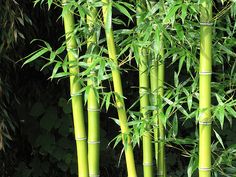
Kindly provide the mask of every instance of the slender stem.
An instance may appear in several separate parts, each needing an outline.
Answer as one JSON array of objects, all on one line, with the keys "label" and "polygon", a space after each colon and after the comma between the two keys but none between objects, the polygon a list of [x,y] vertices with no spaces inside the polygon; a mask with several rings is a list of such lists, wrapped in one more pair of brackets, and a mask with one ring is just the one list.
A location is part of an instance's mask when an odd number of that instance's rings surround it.
[{"label": "slender stem", "polygon": [[[156,60],[154,59],[152,59],[151,67],[150,72],[150,79],[151,93],[154,95],[151,98],[151,105],[157,107],[158,103],[157,95],[158,87],[158,65]],[[154,110],[152,114],[152,115],[154,118],[154,125],[153,127],[154,133],[155,157],[157,172],[158,174],[159,168],[159,152],[158,143],[159,137],[158,120],[158,111],[156,110]]]},{"label": "slender stem", "polygon": [[212,18],[212,0],[202,0],[200,3],[201,14],[200,19],[200,52],[199,85],[199,106],[200,110],[199,121],[199,177],[211,177],[211,120],[211,110],[210,112],[211,106],[211,84],[212,62],[212,24],[210,23]]},{"label": "slender stem", "polygon": [[158,105],[159,107],[158,112],[158,116],[159,134],[159,164],[158,162],[159,168],[158,166],[159,172],[159,176],[164,177],[166,177],[165,158],[165,130],[164,125],[161,119],[161,115],[163,115],[162,100],[163,95],[164,97],[164,53],[163,40],[161,36],[160,58],[158,62]]},{"label": "slender stem", "polygon": [[[140,111],[142,114],[143,118],[147,120],[146,123],[150,117],[148,113],[147,107],[150,105],[149,102],[149,94],[148,96],[149,82],[148,63],[147,50],[141,47],[138,48],[139,54],[138,58],[139,64],[139,82],[140,102]],[[152,177],[153,175],[153,170],[152,149],[152,139],[151,135],[150,126],[145,126],[146,130],[143,136],[143,161],[144,177]],[[140,14],[145,10],[145,6],[144,3],[146,3],[139,0],[137,2],[137,25],[139,26],[142,21],[140,17],[141,16]]]},{"label": "slender stem", "polygon": [[[88,78],[87,85],[89,86],[88,101],[87,105],[88,111],[88,157],[89,171],[89,175],[90,177],[99,176],[100,172],[99,171],[100,149],[100,118],[99,111],[100,111],[97,97],[95,91],[96,93],[96,87],[94,79],[96,75],[95,71],[91,71],[91,77]],[[87,15],[87,23],[91,32],[91,36],[89,37],[87,41],[87,47],[89,52],[91,50],[92,53],[96,52],[95,48],[97,41],[96,33],[94,31],[94,26],[96,22],[97,12],[96,8],[92,7],[90,7],[90,14]],[[92,64],[93,60],[92,58],[89,58],[87,62],[88,64]]]},{"label": "slender stem", "polygon": [[122,84],[121,79],[120,73],[118,67],[118,63],[117,59],[115,46],[113,33],[111,21],[112,17],[112,1],[110,0],[102,0],[103,4],[102,10],[103,12],[104,23],[108,50],[109,57],[113,62],[116,66],[112,69],[112,75],[114,88],[116,100],[116,103],[118,114],[120,124],[124,147],[125,149],[126,165],[127,167],[128,177],[137,177],[133,152],[131,141],[129,134],[130,131],[128,125],[126,111],[123,96]]},{"label": "slender stem", "polygon": [[[71,64],[70,67],[70,74],[71,72],[70,81],[70,89],[72,100],[72,105],[73,117],[75,136],[77,150],[78,166],[78,176],[81,177],[89,177],[88,170],[87,146],[86,137],[85,124],[84,119],[83,106],[82,95],[78,94],[81,89],[81,88],[78,77],[75,77],[78,75],[79,69],[78,67],[75,67],[75,64]],[[76,54],[77,56],[77,46],[74,33],[74,18],[72,10],[68,10],[63,14],[65,32],[68,58],[71,63],[76,63],[77,59]],[[67,0],[62,0],[63,7],[64,6],[66,6]]]}]

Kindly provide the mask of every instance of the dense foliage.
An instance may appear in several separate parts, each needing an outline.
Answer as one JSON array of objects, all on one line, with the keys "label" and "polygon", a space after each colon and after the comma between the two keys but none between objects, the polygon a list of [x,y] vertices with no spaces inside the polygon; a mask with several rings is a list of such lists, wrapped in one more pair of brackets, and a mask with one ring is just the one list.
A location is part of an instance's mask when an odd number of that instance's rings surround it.
[{"label": "dense foliage", "polygon": [[[160,1],[144,1],[140,4],[135,1],[109,1],[107,18],[103,19],[102,8],[104,4],[99,1],[68,1],[63,8],[60,1],[45,0],[25,1],[20,4],[17,0],[0,2],[1,31],[0,58],[0,145],[1,152],[0,159],[0,173],[4,177],[77,176],[77,163],[74,136],[74,130],[68,78],[71,74],[69,70],[72,64],[68,60],[63,26],[61,22],[68,9],[72,8],[74,12],[75,22],[74,34],[78,45],[76,55],[79,61],[74,64],[80,68],[79,78],[82,88],[79,93],[83,93],[84,105],[88,103],[90,86],[86,85],[89,78],[96,84],[95,95],[101,107],[100,118],[101,133],[100,152],[100,176],[126,176],[126,167],[122,144],[122,136],[125,148],[130,140],[134,151],[136,169],[138,176],[142,176],[143,172],[142,151],[141,145],[143,136],[153,132],[156,125],[156,114],[158,114],[165,131],[165,157],[167,175],[172,177],[197,176],[199,149],[198,143],[199,93],[199,79],[200,33],[199,2],[195,0],[191,1],[174,0]],[[235,91],[236,81],[235,24],[236,6],[234,1],[215,1],[213,5],[213,35],[212,47],[213,69],[211,87],[212,111],[212,141],[211,145],[212,159],[212,176],[226,176],[231,177],[236,175],[236,155],[235,124],[236,111]],[[143,52],[150,60],[144,64],[144,69],[141,73],[147,72],[147,77],[150,77],[150,73],[154,67],[154,62],[158,61],[159,66],[165,62],[164,94],[155,100],[156,90],[139,85],[138,78]],[[117,102],[124,99],[128,121],[128,127],[127,136],[119,132],[120,120],[116,114]],[[118,65],[112,61],[106,36],[112,27]],[[114,90],[112,74],[116,70],[120,72],[124,95],[117,94]],[[97,19],[91,28],[86,21],[86,15],[90,14],[91,7],[98,9]],[[93,32],[97,35],[97,42],[95,46],[87,47],[88,39]],[[139,103],[145,95],[151,103],[140,107]],[[88,114],[84,107],[86,126]],[[142,9],[136,14],[137,7]],[[88,63],[89,58],[93,58],[92,62]],[[153,145],[158,142],[152,140]],[[97,75],[91,74],[93,70]]]}]

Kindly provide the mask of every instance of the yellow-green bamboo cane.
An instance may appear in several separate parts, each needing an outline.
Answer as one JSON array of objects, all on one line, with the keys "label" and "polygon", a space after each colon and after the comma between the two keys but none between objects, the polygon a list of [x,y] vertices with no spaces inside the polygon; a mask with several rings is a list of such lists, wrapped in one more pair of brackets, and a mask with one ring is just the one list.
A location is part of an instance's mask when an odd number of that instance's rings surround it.
[{"label": "yellow-green bamboo cane", "polygon": [[212,21],[211,23],[212,15],[212,0],[201,0],[200,3],[200,42],[200,57],[199,80],[199,107],[200,111],[199,120],[199,177],[210,177],[211,175],[211,117],[211,84],[212,62]]},{"label": "yellow-green bamboo cane", "polygon": [[[111,21],[112,21],[112,1],[110,0],[102,0],[103,5],[102,9],[106,36],[109,57],[113,62],[116,66],[116,67],[112,69],[112,76],[113,80],[114,90],[116,94],[116,103],[118,114],[123,140],[124,145],[125,149],[125,154],[128,177],[137,177],[133,152],[133,150],[129,134],[130,132],[127,121],[127,117],[126,112],[123,96],[122,84],[121,79],[120,73],[118,67],[118,63],[117,59],[113,33]],[[120,95],[119,98],[117,95]]]},{"label": "yellow-green bamboo cane", "polygon": [[[70,89],[72,100],[72,105],[73,117],[75,136],[77,150],[78,164],[78,176],[81,177],[89,177],[88,166],[87,147],[87,143],[85,127],[84,119],[83,106],[82,95],[78,94],[81,89],[80,83],[78,81],[78,77],[75,77],[78,75],[79,69],[78,67],[75,67],[77,59],[77,46],[74,33],[74,19],[73,12],[71,9],[67,9],[69,10],[65,11],[63,17],[65,32],[66,39],[67,53],[69,61],[74,64],[70,64],[70,74],[71,72],[70,81]],[[67,4],[67,0],[62,0],[63,9]]]},{"label": "yellow-green bamboo cane", "polygon": [[158,116],[159,134],[159,148],[158,146],[159,153],[158,158],[159,156],[158,168],[159,172],[158,172],[160,177],[166,177],[165,157],[165,130],[164,125],[161,119],[161,115],[163,115],[162,99],[164,95],[164,55],[163,37],[161,34],[160,51],[160,58],[158,61],[158,77],[157,81],[158,89],[158,107],[159,105],[158,112]]},{"label": "yellow-green bamboo cane", "polygon": [[[89,86],[88,99],[87,105],[88,113],[88,156],[89,172],[89,176],[92,177],[96,177],[100,174],[99,170],[100,148],[100,119],[98,99],[95,92],[96,87],[96,83],[93,79],[97,76],[96,75],[95,71],[91,71],[90,75],[92,77],[88,78],[87,85]],[[87,41],[87,45],[88,51],[92,52],[92,53],[96,52],[96,48],[97,38],[96,34],[94,30],[94,26],[96,23],[97,15],[97,11],[95,7],[89,7],[89,13],[87,16],[87,23],[89,27],[89,31],[91,32],[91,36],[89,37]],[[92,58],[88,58],[87,64],[92,64],[93,60]]]},{"label": "yellow-green bamboo cane", "polygon": [[[153,106],[157,106],[158,104],[157,100],[158,84],[158,64],[156,60],[154,59],[152,59],[150,71],[150,83],[152,96],[151,99],[151,105]],[[158,120],[158,111],[156,110],[154,110],[152,114],[154,121],[154,127],[153,125],[154,135],[155,155],[155,159],[157,171],[157,175],[159,173],[159,169],[158,171],[159,165],[159,154],[158,143],[159,137]]]},{"label": "yellow-green bamboo cane", "polygon": [[[148,96],[149,85],[148,60],[147,53],[146,49],[145,49],[141,47],[138,48],[139,54],[138,62],[139,68],[139,82],[140,102],[140,111],[142,114],[144,119],[147,119],[151,117],[148,113],[147,107],[150,106],[149,101],[149,94]],[[147,126],[143,136],[143,167],[144,177],[152,177],[153,175],[153,160],[152,154],[153,156],[152,149],[152,138],[151,134],[150,127]],[[143,3],[142,0],[138,0],[137,3],[137,25],[139,26],[142,22],[141,16],[140,15],[145,9],[144,1]]]}]

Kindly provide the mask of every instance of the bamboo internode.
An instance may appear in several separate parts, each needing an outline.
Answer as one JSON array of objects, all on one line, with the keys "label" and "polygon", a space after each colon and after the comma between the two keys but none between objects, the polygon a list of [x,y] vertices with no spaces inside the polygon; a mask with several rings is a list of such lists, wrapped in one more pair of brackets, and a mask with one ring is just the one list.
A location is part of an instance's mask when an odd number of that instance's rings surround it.
[{"label": "bamboo internode", "polygon": [[212,63],[212,25],[211,21],[212,17],[212,0],[202,0],[200,4],[201,13],[200,16],[200,56],[199,79],[199,106],[200,110],[199,119],[199,177],[211,177],[211,122],[212,124],[211,115],[211,85]]}]

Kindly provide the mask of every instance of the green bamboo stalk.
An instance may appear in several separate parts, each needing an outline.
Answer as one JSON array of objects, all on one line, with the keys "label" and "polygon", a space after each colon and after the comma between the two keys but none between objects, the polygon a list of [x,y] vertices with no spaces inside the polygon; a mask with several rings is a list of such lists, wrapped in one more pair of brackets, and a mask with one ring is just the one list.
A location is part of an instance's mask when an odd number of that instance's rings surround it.
[{"label": "green bamboo stalk", "polygon": [[160,55],[160,59],[158,61],[158,84],[157,82],[158,88],[158,107],[159,105],[158,112],[158,116],[159,134],[159,148],[158,146],[159,154],[159,160],[158,164],[159,176],[164,177],[166,177],[165,158],[165,129],[162,121],[161,120],[161,116],[159,115],[163,114],[162,102],[162,98],[164,95],[164,52],[163,41],[163,37],[161,37]]},{"label": "green bamboo stalk", "polygon": [[[148,92],[149,86],[149,80],[148,65],[148,61],[147,52],[145,48],[140,47],[138,48],[139,54],[138,62],[139,68],[139,82],[140,102],[140,111],[142,114],[144,119],[147,119],[151,117],[148,113],[147,107],[150,105],[149,100]],[[143,138],[143,167],[144,177],[152,177],[153,175],[153,165],[152,154],[153,156],[152,149],[152,139],[151,134],[150,127],[144,127],[147,129],[144,133]],[[145,5],[143,4],[146,3],[139,0],[137,2],[137,23],[138,27],[142,22],[142,20],[140,17],[140,13],[145,10],[144,9]]]},{"label": "green bamboo stalk", "polygon": [[[118,67],[118,61],[117,59],[115,46],[113,32],[111,21],[112,17],[112,1],[110,0],[102,0],[103,5],[102,9],[106,36],[108,51],[109,57],[113,62],[116,66],[116,67],[112,69],[112,74],[114,90],[116,94],[115,97],[118,114],[121,130],[122,136],[125,152],[126,163],[127,169],[128,177],[137,177],[133,152],[131,141],[129,134],[130,131],[128,125],[126,112],[124,100],[122,96],[123,96],[123,92],[121,78],[120,73]],[[119,97],[117,96],[120,95]]]},{"label": "green bamboo stalk", "polygon": [[[75,77],[78,75],[79,69],[80,68],[73,66],[76,64],[71,64],[69,69],[71,74],[70,79],[70,89],[72,100],[72,107],[73,117],[75,136],[77,150],[78,166],[78,176],[81,177],[87,177],[89,176],[88,167],[87,146],[86,137],[85,124],[84,119],[82,95],[78,94],[81,89],[81,87],[78,81],[78,77]],[[71,63],[75,63],[77,60],[76,54],[77,50],[77,46],[74,33],[74,20],[73,11],[70,9],[64,13],[63,17],[65,33],[68,59]],[[62,0],[63,9],[66,6],[67,0]]]},{"label": "green bamboo stalk", "polygon": [[212,62],[212,25],[211,21],[212,17],[212,0],[201,0],[200,5],[200,57],[199,80],[199,106],[200,110],[199,119],[199,177],[211,177],[211,121],[212,123],[211,116],[211,84]]},{"label": "green bamboo stalk", "polygon": [[[151,99],[151,105],[153,106],[157,106],[158,104],[157,94],[158,88],[158,65],[156,60],[154,59],[153,59],[151,64],[150,75],[150,82],[151,92],[153,95]],[[159,156],[158,141],[159,137],[158,120],[158,111],[156,110],[155,109],[152,113],[152,114],[154,121],[154,127],[153,125],[154,135],[155,155],[155,159],[157,171],[157,175],[159,173],[159,169],[158,171],[159,165]]]},{"label": "green bamboo stalk", "polygon": [[[91,71],[91,77],[88,79],[87,84],[89,86],[88,101],[87,105],[88,113],[88,156],[89,172],[89,176],[92,177],[96,177],[100,175],[99,169],[100,151],[100,116],[99,112],[100,110],[97,97],[95,92],[96,86],[93,78],[97,75],[96,74],[95,71]],[[89,7],[89,12],[91,13],[87,15],[87,23],[89,27],[89,31],[93,31],[94,30],[94,26],[96,22],[97,16],[97,12],[96,8],[92,7]],[[88,50],[91,50],[91,48],[94,48],[93,53],[96,52],[94,46],[96,45],[97,41],[96,33],[92,32],[90,37],[88,38],[87,42],[87,46]],[[92,64],[93,60],[92,58],[88,58],[87,64]]]},{"label": "green bamboo stalk", "polygon": [[[147,114],[147,106],[149,106],[149,98],[147,92],[148,87],[149,89],[149,80],[147,64],[147,58],[144,53],[146,51],[142,51],[142,49],[139,49],[140,60],[139,67],[139,77],[140,97],[140,111],[142,114],[144,119],[147,119],[151,117]],[[152,177],[153,175],[153,169],[152,150],[152,138],[150,130],[150,127],[146,127],[147,130],[145,132],[143,136],[143,161],[144,177]]]}]

